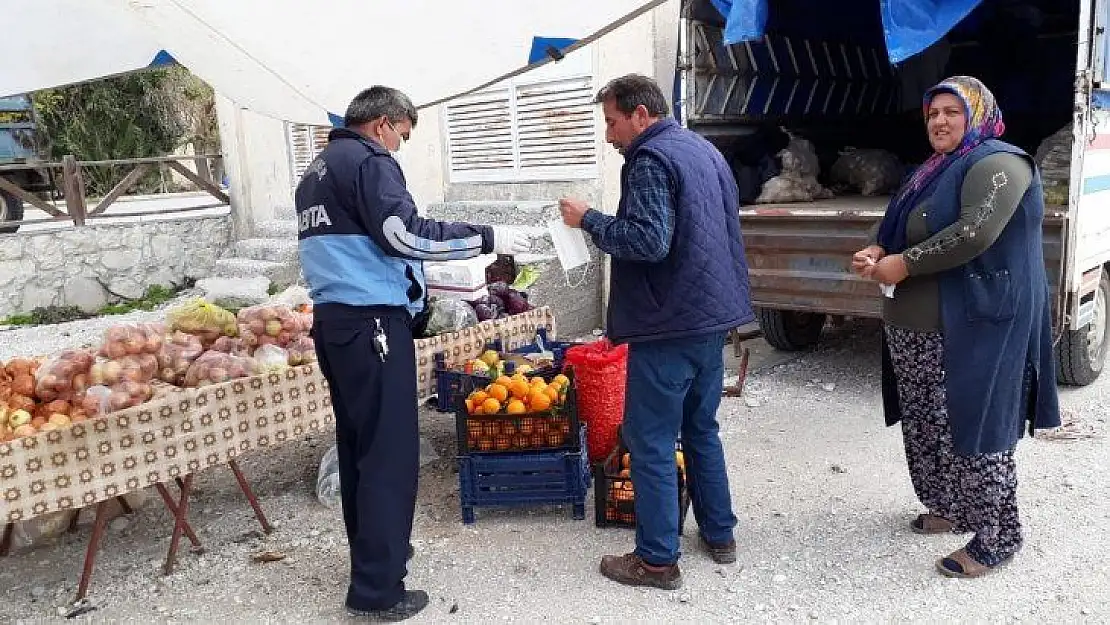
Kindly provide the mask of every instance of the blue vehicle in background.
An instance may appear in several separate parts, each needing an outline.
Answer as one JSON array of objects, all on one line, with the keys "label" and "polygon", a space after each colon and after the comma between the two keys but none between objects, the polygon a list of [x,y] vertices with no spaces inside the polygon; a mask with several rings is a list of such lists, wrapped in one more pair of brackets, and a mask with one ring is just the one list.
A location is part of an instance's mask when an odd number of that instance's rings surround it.
[{"label": "blue vehicle in background", "polygon": [[[45,161],[47,143],[38,125],[30,97],[26,95],[0,97],[0,165],[29,164]],[[50,173],[43,169],[28,168],[0,171],[0,176],[24,190],[36,194],[49,194],[54,187]],[[4,189],[0,189],[0,233],[12,233],[18,230],[19,224],[7,225],[11,222],[18,222],[23,219],[24,205],[22,199]]]}]

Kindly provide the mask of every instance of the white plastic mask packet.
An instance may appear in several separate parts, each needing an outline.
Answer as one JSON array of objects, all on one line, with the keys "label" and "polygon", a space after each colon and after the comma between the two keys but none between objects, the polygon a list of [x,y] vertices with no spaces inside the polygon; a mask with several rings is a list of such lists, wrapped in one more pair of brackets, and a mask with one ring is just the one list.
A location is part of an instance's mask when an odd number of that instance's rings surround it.
[{"label": "white plastic mask packet", "polygon": [[[549,220],[546,225],[564,273],[566,284],[573,288],[582,285],[585,281],[588,271],[588,264],[590,260],[590,253],[581,229],[569,227],[560,220]],[[570,278],[570,271],[582,267],[581,278],[573,285]]]}]

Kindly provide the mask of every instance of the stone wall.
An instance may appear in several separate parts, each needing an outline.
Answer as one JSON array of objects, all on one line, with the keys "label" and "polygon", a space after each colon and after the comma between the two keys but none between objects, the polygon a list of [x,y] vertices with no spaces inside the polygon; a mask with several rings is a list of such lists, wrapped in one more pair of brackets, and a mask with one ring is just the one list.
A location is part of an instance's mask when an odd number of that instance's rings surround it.
[{"label": "stone wall", "polygon": [[92,313],[115,300],[139,298],[152,285],[180,285],[188,278],[198,279],[208,276],[220,253],[229,246],[231,233],[229,215],[208,217],[179,217],[120,224],[93,225],[49,231],[0,235],[0,316],[29,312],[37,307],[53,305],[73,305]]}]

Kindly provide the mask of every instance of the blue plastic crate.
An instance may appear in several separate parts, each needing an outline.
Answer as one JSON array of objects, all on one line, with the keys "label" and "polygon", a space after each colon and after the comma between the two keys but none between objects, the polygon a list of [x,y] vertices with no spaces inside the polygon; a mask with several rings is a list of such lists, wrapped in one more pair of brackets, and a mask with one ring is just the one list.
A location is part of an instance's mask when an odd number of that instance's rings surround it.
[{"label": "blue plastic crate", "polygon": [[575,453],[549,452],[459,456],[460,501],[463,522],[470,525],[475,522],[475,507],[511,507],[571,504],[574,519],[581,520],[585,518],[585,501],[591,478],[584,445]]}]

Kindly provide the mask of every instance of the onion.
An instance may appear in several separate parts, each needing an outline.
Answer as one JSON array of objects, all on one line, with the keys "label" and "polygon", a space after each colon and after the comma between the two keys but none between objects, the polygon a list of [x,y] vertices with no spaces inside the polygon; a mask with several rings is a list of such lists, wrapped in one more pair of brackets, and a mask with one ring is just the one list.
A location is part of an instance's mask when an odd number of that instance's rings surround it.
[{"label": "onion", "polygon": [[14,377],[11,387],[14,393],[20,395],[29,397],[34,395],[35,391],[35,382],[29,373],[22,373]]},{"label": "onion", "polygon": [[122,370],[120,363],[115,361],[109,361],[103,365],[102,373],[104,379],[103,381],[109,385],[114,384],[119,381]]},{"label": "onion", "polygon": [[127,354],[127,350],[124,343],[117,341],[112,341],[105,343],[101,353],[113,360],[121,358]]},{"label": "onion", "polygon": [[144,351],[145,341],[138,337],[132,336],[127,339],[124,343],[124,347],[128,355],[134,355],[142,353]]},{"label": "onion", "polygon": [[125,408],[129,406],[131,401],[131,397],[128,393],[120,391],[113,391],[109,397],[109,405],[113,410],[117,410]]}]

